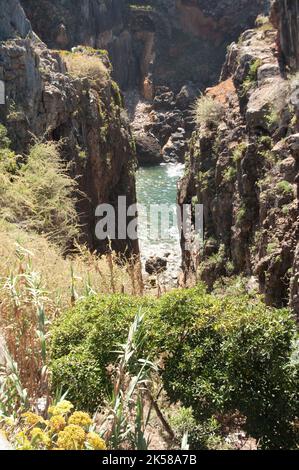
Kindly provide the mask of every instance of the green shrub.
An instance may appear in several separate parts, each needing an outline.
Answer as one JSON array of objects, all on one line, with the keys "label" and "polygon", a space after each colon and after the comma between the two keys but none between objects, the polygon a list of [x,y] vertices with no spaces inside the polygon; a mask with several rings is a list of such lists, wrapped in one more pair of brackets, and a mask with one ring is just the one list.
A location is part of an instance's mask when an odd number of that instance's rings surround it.
[{"label": "green shrub", "polygon": [[96,50],[93,55],[90,49],[89,50],[80,52],[68,53],[61,53],[64,60],[66,64],[68,73],[72,78],[87,79],[95,86],[103,86],[107,83],[109,76],[109,72],[107,68],[102,61]]},{"label": "green shrub", "polygon": [[192,408],[179,407],[169,418],[171,426],[174,431],[177,441],[182,442],[184,435],[188,434],[188,443],[191,449],[202,450],[223,450],[229,448],[225,443],[221,433],[219,422],[214,418],[209,419],[207,422],[202,423],[198,423],[194,417]]},{"label": "green shrub", "polygon": [[164,386],[171,400],[175,402],[179,401],[186,407],[191,407],[198,422],[205,422],[215,416],[232,413],[237,410],[246,417],[245,430],[252,436],[260,440],[260,446],[267,448],[281,448],[293,445],[294,436],[291,422],[298,413],[298,368],[291,364],[292,345],[296,332],[295,322],[287,310],[270,310],[260,300],[255,301],[248,296],[230,297],[221,299],[207,294],[203,295],[195,289],[168,294],[162,299],[159,307],[164,326],[163,348],[169,352],[163,373]]},{"label": "green shrub", "polygon": [[[158,331],[158,324],[150,314],[153,301],[143,298],[121,295],[106,296],[102,295],[89,298],[80,302],[62,317],[52,331],[51,355],[52,359],[53,384],[54,388],[62,386],[64,390],[69,390],[68,396],[74,403],[84,409],[94,411],[96,406],[103,402],[104,396],[112,392],[111,387],[111,380],[107,371],[107,367],[116,361],[117,356],[115,352],[118,344],[126,340],[128,330],[137,312],[141,307],[146,316],[146,325],[149,337],[144,352],[146,357],[157,350],[152,346],[154,341],[155,331]],[[85,363],[90,364],[84,373],[84,367]],[[90,395],[89,390],[97,391]]]},{"label": "green shrub", "polygon": [[[164,358],[161,373],[165,389],[171,401],[192,409],[197,424],[191,441],[198,446],[210,446],[205,437],[211,431],[219,446],[223,444],[214,425],[215,418],[232,414],[238,410],[246,419],[245,430],[265,448],[291,446],[295,442],[291,423],[298,414],[298,364],[291,360],[296,329],[296,325],[288,310],[276,310],[268,308],[258,297],[254,298],[240,292],[222,297],[206,293],[204,287],[199,286],[193,289],[177,290],[165,295],[161,299],[139,298],[120,295],[91,297],[79,303],[62,317],[52,331],[52,367],[54,387],[68,388],[70,399],[79,407],[93,411],[111,391],[111,381],[106,368],[116,360],[115,350],[117,343],[125,341],[128,328],[140,308],[145,314],[145,326],[147,337],[141,357]],[[192,425],[189,414],[187,421]]]},{"label": "green shrub", "polygon": [[233,152],[233,160],[236,164],[241,161],[246,151],[248,146],[246,142],[240,142],[236,147]]},{"label": "green shrub", "polygon": [[244,201],[242,201],[236,212],[236,221],[238,225],[242,225],[246,219],[248,215],[248,212],[247,207]]},{"label": "green shrub", "polygon": [[277,189],[279,193],[285,196],[289,196],[294,195],[294,190],[292,184],[287,181],[284,180],[277,183]]},{"label": "green shrub", "polygon": [[5,149],[10,148],[11,142],[9,138],[8,137],[6,128],[1,124],[0,125],[0,149]]},{"label": "green shrub", "polygon": [[52,363],[53,388],[57,390],[62,389],[68,393],[68,398],[72,398],[76,404],[80,404],[84,410],[88,410],[94,412],[103,402],[105,398],[111,391],[107,386],[107,381],[105,371],[101,368],[96,360],[89,353],[84,351],[83,348],[78,347],[73,349],[71,353],[56,360]]}]

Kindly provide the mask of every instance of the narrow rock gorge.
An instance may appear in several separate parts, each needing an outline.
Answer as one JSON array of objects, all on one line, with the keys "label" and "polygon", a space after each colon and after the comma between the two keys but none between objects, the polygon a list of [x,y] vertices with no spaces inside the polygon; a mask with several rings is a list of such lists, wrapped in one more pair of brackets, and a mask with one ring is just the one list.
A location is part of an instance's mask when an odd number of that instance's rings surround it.
[{"label": "narrow rock gorge", "polygon": [[[299,0],[134,0],[0,0],[0,450],[80,451],[87,463],[139,465],[141,451],[155,450],[155,462],[172,464],[203,463],[201,450],[299,450],[299,210]],[[228,456],[240,460],[248,463],[248,453],[236,452]],[[285,465],[285,454],[274,454]],[[42,451],[33,456],[42,462]],[[217,451],[207,454],[219,460]]]},{"label": "narrow rock gorge", "polygon": [[[135,90],[135,94],[127,100],[132,119],[136,118],[137,126],[132,126],[137,144],[138,157],[141,164],[158,164],[164,161],[183,161],[186,148],[186,140],[190,137],[193,127],[189,109],[196,96],[207,87],[217,82],[225,56],[226,48],[231,41],[236,39],[243,30],[253,25],[257,15],[265,10],[268,2],[263,0],[241,0],[224,2],[173,0],[136,1],[134,5],[125,0],[100,0],[68,1],[67,2],[42,0],[38,3],[34,0],[21,0],[35,31],[50,48],[69,49],[80,44],[98,49],[108,50],[113,66],[113,77],[124,91]],[[138,107],[140,99],[146,102],[139,114]]]},{"label": "narrow rock gorge", "polygon": [[[1,77],[6,85],[6,107],[1,107],[1,119],[7,128],[15,150],[23,154],[32,141],[32,136],[60,141],[65,161],[70,162],[71,175],[79,177],[81,191],[87,195],[78,205],[83,230],[82,239],[93,249],[105,249],[93,236],[95,223],[94,212],[99,203],[108,202],[116,206],[117,196],[124,193],[128,196],[128,206],[136,201],[134,174],[135,158],[135,146],[140,164],[158,164],[164,161],[183,162],[189,138],[194,127],[190,107],[200,90],[217,81],[225,55],[227,45],[246,27],[252,25],[257,14],[265,8],[264,1],[215,3],[201,1],[193,2],[180,1],[138,2],[134,5],[126,1],[87,0],[76,2],[22,0],[23,11],[18,1],[3,5],[1,57]],[[67,51],[83,45],[82,54],[99,56],[113,76],[97,86],[90,80],[77,80],[66,74]],[[126,92],[135,145],[122,106],[123,100],[116,83]],[[138,253],[137,242],[113,242],[119,252]],[[57,50],[66,50],[63,55]],[[107,49],[112,67],[106,54]]]}]

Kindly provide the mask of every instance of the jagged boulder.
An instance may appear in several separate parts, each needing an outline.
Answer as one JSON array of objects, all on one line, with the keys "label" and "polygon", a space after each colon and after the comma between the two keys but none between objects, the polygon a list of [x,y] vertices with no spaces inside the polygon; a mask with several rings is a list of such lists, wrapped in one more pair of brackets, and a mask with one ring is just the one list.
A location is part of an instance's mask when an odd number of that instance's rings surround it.
[{"label": "jagged boulder", "polygon": [[161,147],[158,141],[154,136],[149,134],[145,134],[143,131],[139,133],[135,134],[136,148],[137,157],[139,164],[143,166],[150,165],[157,165],[163,162],[163,158],[162,156]]}]

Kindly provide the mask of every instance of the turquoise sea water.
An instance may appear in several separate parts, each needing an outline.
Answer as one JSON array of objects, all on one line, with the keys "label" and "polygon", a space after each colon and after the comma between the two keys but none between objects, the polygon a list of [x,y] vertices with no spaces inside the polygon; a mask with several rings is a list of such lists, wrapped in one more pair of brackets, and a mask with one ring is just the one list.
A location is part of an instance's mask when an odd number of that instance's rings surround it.
[{"label": "turquoise sea water", "polygon": [[[139,235],[141,251],[143,262],[151,256],[155,256],[164,257],[167,253],[169,262],[169,270],[179,269],[181,256],[180,250],[179,233],[175,215],[177,195],[177,184],[184,171],[184,165],[180,164],[165,164],[160,166],[140,168],[137,173],[137,195],[139,207]],[[157,218],[158,207],[162,205],[168,205],[173,214],[169,216],[170,223],[169,228],[163,231],[157,229],[159,225],[161,228],[162,218],[165,223],[166,219],[162,214]],[[165,213],[167,217],[168,222],[168,213]]]}]

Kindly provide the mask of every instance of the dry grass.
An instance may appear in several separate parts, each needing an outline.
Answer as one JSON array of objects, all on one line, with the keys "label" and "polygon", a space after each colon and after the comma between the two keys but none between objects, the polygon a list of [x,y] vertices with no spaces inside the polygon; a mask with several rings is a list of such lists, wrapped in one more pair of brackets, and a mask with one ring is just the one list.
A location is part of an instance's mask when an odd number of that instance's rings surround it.
[{"label": "dry grass", "polygon": [[142,293],[142,287],[139,264],[121,261],[114,253],[100,257],[90,253],[85,247],[78,247],[77,253],[70,257],[64,258],[58,248],[53,245],[43,236],[27,233],[14,225],[1,221],[0,226],[0,330],[11,358],[16,362],[22,387],[27,390],[29,398],[35,403],[37,397],[49,397],[48,385],[47,354],[48,331],[52,321],[79,299],[95,293],[110,293],[125,292],[135,294]]},{"label": "dry grass", "polygon": [[109,76],[109,73],[106,67],[98,56],[75,52],[73,53],[64,54],[63,57],[67,67],[67,69],[71,77],[76,78],[86,78],[90,80],[95,84],[101,85],[105,85]]},{"label": "dry grass", "polygon": [[195,122],[198,127],[205,125],[209,126],[210,125],[218,125],[223,116],[224,112],[224,108],[222,104],[216,100],[215,100],[209,96],[200,96],[196,101],[193,108],[193,113]]},{"label": "dry grass", "polygon": [[42,234],[46,234],[51,240],[65,248],[69,245],[78,234],[78,217],[75,205],[76,201],[77,182],[68,175],[66,165],[60,160],[59,146],[55,143],[49,142],[47,143],[38,143],[31,148],[26,162],[20,168],[17,162],[18,157],[8,148],[2,149],[0,159],[0,179],[1,183],[0,196],[0,214],[1,218],[17,224],[27,231],[32,231]]},{"label": "dry grass", "polygon": [[84,246],[78,247],[77,251],[73,256],[63,257],[62,252],[45,237],[21,230],[17,226],[0,221],[0,278],[5,278],[19,270],[20,252],[23,260],[31,265],[33,270],[40,274],[43,285],[57,312],[67,308],[73,303],[74,297],[79,298],[93,292],[100,293],[119,293],[138,294],[142,292],[142,284],[140,280],[140,272],[138,264],[120,259],[115,253],[105,256],[98,256],[92,253]]}]

